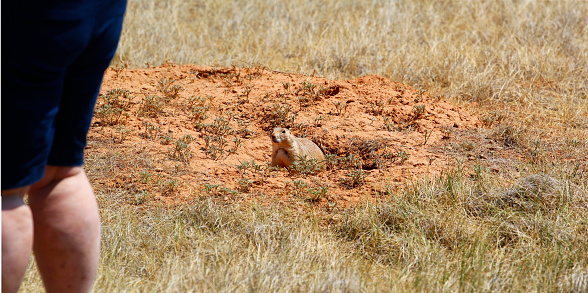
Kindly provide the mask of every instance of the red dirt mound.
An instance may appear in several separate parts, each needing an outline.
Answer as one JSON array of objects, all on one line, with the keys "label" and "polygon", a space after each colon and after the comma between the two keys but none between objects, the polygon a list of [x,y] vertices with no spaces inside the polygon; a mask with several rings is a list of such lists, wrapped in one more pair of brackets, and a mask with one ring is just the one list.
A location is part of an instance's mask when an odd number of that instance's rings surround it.
[{"label": "red dirt mound", "polygon": [[[215,68],[186,65],[166,64],[160,67],[137,69],[110,68],[106,73],[89,137],[87,156],[90,166],[88,172],[94,184],[120,195],[122,199],[137,204],[158,200],[176,202],[199,196],[215,196],[225,200],[259,201],[266,197],[280,197],[286,202],[310,202],[332,206],[356,202],[359,198],[378,199],[402,182],[427,174],[434,174],[446,167],[447,159],[439,149],[440,143],[449,138],[448,133],[453,128],[467,129],[481,126],[479,120],[465,110],[410,87],[379,76],[370,75],[347,81],[340,81],[297,74],[272,71],[260,66],[249,68]],[[328,157],[326,170],[316,170],[313,162],[303,162],[294,170],[270,168],[271,152],[270,130],[275,126],[288,127],[297,137],[307,137],[319,145]]]}]

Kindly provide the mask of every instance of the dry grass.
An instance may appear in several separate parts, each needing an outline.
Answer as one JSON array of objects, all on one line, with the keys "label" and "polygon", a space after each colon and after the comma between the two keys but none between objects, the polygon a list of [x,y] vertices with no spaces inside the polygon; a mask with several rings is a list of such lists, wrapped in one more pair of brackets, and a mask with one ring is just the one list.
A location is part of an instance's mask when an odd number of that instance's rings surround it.
[{"label": "dry grass", "polygon": [[139,67],[167,60],[204,65],[262,64],[274,70],[323,75],[328,78],[349,78],[367,74],[377,74],[421,88],[459,103],[477,102],[484,107],[473,109],[504,118],[516,127],[533,128],[539,123],[543,129],[535,130],[539,137],[546,129],[560,136],[577,137],[585,141],[588,121],[588,24],[588,3],[584,1],[428,1],[321,1],[310,2],[258,0],[234,2],[230,1],[201,2],[197,1],[131,1],[117,58]]},{"label": "dry grass", "polygon": [[[408,184],[388,201],[373,205],[368,204],[327,213],[318,210],[313,214],[304,214],[286,207],[250,205],[222,204],[212,200],[197,199],[190,203],[174,207],[144,209],[121,204],[117,194],[99,194],[103,225],[102,255],[96,291],[103,292],[305,292],[422,291],[426,292],[455,291],[490,291],[583,292],[588,290],[588,224],[585,215],[588,205],[588,198],[573,191],[574,180],[561,179],[572,174],[559,174],[560,178],[549,178],[562,183],[546,190],[526,188],[524,182],[513,189],[501,189],[495,178],[483,174],[475,181],[468,180],[458,170],[436,179],[426,179]],[[26,291],[38,291],[39,285],[35,270],[30,270],[27,282]]]},{"label": "dry grass", "polygon": [[[139,67],[167,60],[204,65],[261,64],[275,70],[321,75],[331,78],[348,78],[366,74],[379,74],[443,96],[477,113],[488,126],[482,134],[520,152],[525,159],[507,159],[515,172],[505,175],[491,172],[487,166],[458,164],[441,177],[412,182],[400,191],[382,190],[392,197],[386,202],[305,214],[271,202],[264,206],[225,205],[202,199],[185,206],[141,209],[119,202],[116,195],[97,190],[103,219],[102,257],[95,292],[276,292],[447,291],[584,292],[588,290],[588,221],[587,215],[588,161],[588,1],[261,1],[130,1],[117,59]],[[23,292],[37,292],[41,283],[35,270],[29,270]],[[97,170],[108,164],[93,159],[87,169]],[[514,178],[546,173],[525,179],[513,187]],[[547,182],[551,188],[544,187],[536,181]],[[474,143],[463,149],[475,149]]]}]

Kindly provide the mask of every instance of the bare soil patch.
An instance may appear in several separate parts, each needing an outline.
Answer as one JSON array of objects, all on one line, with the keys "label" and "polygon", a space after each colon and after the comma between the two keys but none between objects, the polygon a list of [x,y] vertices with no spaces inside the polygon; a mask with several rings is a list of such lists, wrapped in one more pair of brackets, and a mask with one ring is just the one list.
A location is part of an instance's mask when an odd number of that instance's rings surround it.
[{"label": "bare soil patch", "polygon": [[[388,196],[390,191],[407,181],[427,175],[435,176],[448,166],[447,146],[457,139],[452,133],[476,129],[482,125],[479,119],[464,109],[406,85],[373,75],[343,81],[269,70],[261,66],[246,68],[218,68],[184,65],[165,64],[159,67],[137,69],[111,68],[106,72],[89,137],[86,157],[93,163],[88,172],[96,188],[120,194],[121,200],[137,204],[159,201],[178,203],[200,196],[215,196],[222,200],[262,202],[269,197],[280,199],[285,203],[312,203],[327,206],[344,206],[362,199],[376,200]],[[317,143],[329,158],[326,170],[313,172],[311,166],[304,165],[296,172],[270,167],[271,145],[269,134],[274,126],[288,127],[297,137],[306,137]]]}]

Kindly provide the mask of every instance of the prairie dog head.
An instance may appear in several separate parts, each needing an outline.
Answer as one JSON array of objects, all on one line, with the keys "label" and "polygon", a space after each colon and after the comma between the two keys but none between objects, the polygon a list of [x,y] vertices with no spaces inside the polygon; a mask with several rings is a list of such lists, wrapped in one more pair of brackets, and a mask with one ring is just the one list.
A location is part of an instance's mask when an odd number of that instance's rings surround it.
[{"label": "prairie dog head", "polygon": [[293,141],[293,136],[289,129],[278,127],[275,128],[274,128],[272,133],[271,136],[272,143],[281,145],[285,144],[289,144]]}]

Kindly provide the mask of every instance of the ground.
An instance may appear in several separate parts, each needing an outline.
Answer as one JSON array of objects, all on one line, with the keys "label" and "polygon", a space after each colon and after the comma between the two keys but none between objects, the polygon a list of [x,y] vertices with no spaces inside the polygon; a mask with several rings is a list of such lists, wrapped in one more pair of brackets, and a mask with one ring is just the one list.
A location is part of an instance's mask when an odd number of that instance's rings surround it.
[{"label": "ground", "polygon": [[[331,80],[320,77],[273,71],[261,66],[246,68],[217,68],[167,63],[159,67],[127,69],[120,66],[109,68],[106,72],[88,140],[87,159],[94,162],[88,172],[96,189],[119,193],[122,201],[137,204],[148,204],[154,202],[177,203],[200,196],[213,196],[226,201],[262,201],[268,197],[281,200],[286,204],[316,204],[324,206],[345,206],[363,199],[376,200],[384,198],[410,180],[438,175],[456,158],[450,154],[456,145],[463,149],[475,148],[463,139],[464,135],[474,135],[484,124],[471,113],[440,98],[431,96],[426,92],[372,74],[347,81]],[[298,137],[305,137],[315,141],[328,157],[325,169],[318,168],[316,162],[306,161],[295,169],[290,170],[271,167],[271,130],[276,126],[287,127]],[[464,160],[485,160],[501,148],[488,141],[484,150],[470,153]]]}]

